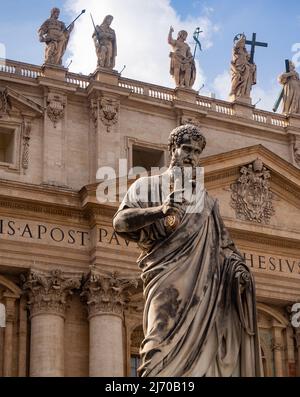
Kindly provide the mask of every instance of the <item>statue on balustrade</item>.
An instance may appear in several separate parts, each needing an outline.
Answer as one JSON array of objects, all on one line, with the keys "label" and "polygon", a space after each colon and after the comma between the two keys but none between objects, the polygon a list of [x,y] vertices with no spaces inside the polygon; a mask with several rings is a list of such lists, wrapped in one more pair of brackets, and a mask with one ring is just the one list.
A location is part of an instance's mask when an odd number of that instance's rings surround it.
[{"label": "statue on balustrade", "polygon": [[300,114],[300,82],[299,75],[295,69],[295,64],[291,61],[289,61],[289,72],[284,73],[280,75],[278,80],[283,86],[283,113],[288,114],[294,113],[295,114]]},{"label": "statue on balustrade", "polygon": [[239,98],[242,98],[250,100],[250,95],[252,86],[256,84],[256,67],[255,63],[250,63],[250,55],[246,48],[246,38],[243,34],[236,39],[233,50],[231,65],[231,89],[230,96],[231,100],[235,100]]},{"label": "statue on balustrade", "polygon": [[95,45],[98,62],[98,67],[112,69],[115,67],[115,61],[117,54],[117,45],[116,36],[115,32],[110,26],[113,20],[113,16],[107,15],[100,26],[98,24],[95,28],[92,38],[93,37]]},{"label": "statue on balustrade", "polygon": [[170,69],[170,74],[174,79],[177,87],[192,88],[196,78],[196,70],[195,61],[193,56],[191,52],[190,46],[185,42],[187,38],[188,34],[185,30],[181,30],[178,34],[177,40],[173,39],[172,35],[174,31],[173,27],[171,25],[168,37],[168,42],[173,48],[173,52],[170,53],[171,62]]},{"label": "statue on balustrade", "polygon": [[63,22],[58,20],[61,11],[57,8],[53,8],[51,11],[51,16],[43,23],[38,32],[40,41],[45,43],[45,64],[50,64],[60,66],[62,65],[62,59],[67,47],[69,41],[70,35],[74,27],[74,23],[70,24],[67,28]]},{"label": "statue on balustrade", "polygon": [[203,170],[200,166],[200,156],[206,145],[206,140],[198,127],[188,124],[179,127],[172,131],[169,138],[169,149],[171,157],[171,163],[167,171],[159,175],[140,178],[131,185],[114,218],[113,223],[116,233],[123,238],[136,242],[142,251],[138,261],[144,285],[145,304],[143,325],[145,337],[140,349],[142,361],[139,374],[144,377],[187,377],[210,376],[220,377],[243,376],[255,377],[260,375],[260,364],[254,280],[242,256],[233,243],[220,215],[218,201],[209,195],[203,185]]}]

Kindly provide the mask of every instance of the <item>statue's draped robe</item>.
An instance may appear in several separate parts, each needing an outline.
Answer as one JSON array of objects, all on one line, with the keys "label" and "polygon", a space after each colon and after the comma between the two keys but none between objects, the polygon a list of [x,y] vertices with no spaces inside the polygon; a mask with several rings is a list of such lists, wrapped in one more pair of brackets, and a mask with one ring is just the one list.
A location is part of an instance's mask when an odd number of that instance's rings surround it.
[{"label": "statue's draped robe", "polygon": [[231,65],[231,90],[230,95],[234,95],[237,97],[249,97],[251,91],[252,85],[256,85],[256,65],[249,62],[247,58],[247,53],[241,52],[243,53],[235,53],[234,51],[233,58]]},{"label": "statue's draped robe", "polygon": [[[95,30],[92,36],[94,40],[99,65],[99,62],[103,62],[103,59],[99,60],[103,56],[102,51],[103,51],[102,47],[104,47],[108,49],[110,47],[111,51],[111,55],[109,59],[109,68],[114,68],[115,66],[115,61],[117,54],[117,43],[115,31],[113,29],[102,24],[102,25],[98,26],[97,24],[96,28],[98,33],[98,35]],[[110,38],[107,37],[109,34]],[[107,55],[105,55],[106,59]],[[100,43],[99,41],[100,38]]]},{"label": "statue's draped robe", "polygon": [[[202,197],[204,205],[200,213],[185,213],[180,225],[175,231],[168,235],[162,219],[151,225],[132,233],[119,233],[123,237],[136,241],[143,250],[138,262],[141,269],[145,295],[144,326],[145,337],[141,347],[142,364],[139,370],[141,376],[177,376],[181,377],[196,376],[260,376],[259,346],[257,328],[254,282],[244,261],[230,240],[219,213],[218,203],[203,190]],[[119,211],[128,208],[142,208],[157,206],[166,198],[156,177],[139,179],[132,185],[120,206]],[[150,182],[152,186],[152,202],[141,202],[137,194]],[[248,286],[242,293],[240,283],[241,277],[250,278]]]},{"label": "statue's draped robe", "polygon": [[280,83],[284,86],[283,107],[283,113],[289,114],[293,113],[296,114],[300,114],[300,85],[299,74],[295,71],[293,77],[287,77],[287,74],[282,74],[279,78]]},{"label": "statue's draped robe", "polygon": [[47,40],[45,50],[45,63],[57,65],[62,65],[62,60],[68,44],[70,36],[70,30],[67,30],[64,23],[53,18],[48,18],[39,29],[39,34],[46,35]]}]

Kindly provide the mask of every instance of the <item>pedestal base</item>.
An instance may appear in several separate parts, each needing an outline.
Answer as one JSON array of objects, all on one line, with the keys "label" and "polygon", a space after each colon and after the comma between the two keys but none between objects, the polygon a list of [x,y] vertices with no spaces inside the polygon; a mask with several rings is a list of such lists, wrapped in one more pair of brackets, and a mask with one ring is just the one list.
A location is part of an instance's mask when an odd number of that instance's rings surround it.
[{"label": "pedestal base", "polygon": [[118,85],[120,74],[116,71],[111,69],[103,68],[98,67],[92,75],[92,80],[93,78],[96,82],[97,81],[111,85]]},{"label": "pedestal base", "polygon": [[196,103],[196,97],[198,93],[195,90],[187,88],[182,87],[178,87],[174,90],[175,94],[175,98],[180,101],[192,103]]},{"label": "pedestal base", "polygon": [[236,97],[235,95],[231,95],[229,98],[229,101],[232,102],[239,104],[241,104],[252,105],[252,101],[250,97]]},{"label": "pedestal base", "polygon": [[42,69],[44,77],[52,79],[57,80],[65,81],[67,72],[69,70],[61,66],[57,65],[48,64],[44,64],[42,67]]}]

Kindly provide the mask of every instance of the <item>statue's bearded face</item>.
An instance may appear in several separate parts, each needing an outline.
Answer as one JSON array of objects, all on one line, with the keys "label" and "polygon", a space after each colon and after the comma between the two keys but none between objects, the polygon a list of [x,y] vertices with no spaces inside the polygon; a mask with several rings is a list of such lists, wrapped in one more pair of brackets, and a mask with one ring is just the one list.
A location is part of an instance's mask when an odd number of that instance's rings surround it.
[{"label": "statue's bearded face", "polygon": [[56,8],[55,7],[52,11],[52,16],[54,19],[58,19],[60,14],[60,10]]},{"label": "statue's bearded face", "polygon": [[192,140],[189,136],[185,136],[183,141],[179,147],[173,148],[172,153],[172,164],[181,167],[195,167],[199,166],[200,162],[200,156],[202,152],[202,148],[201,141]]}]

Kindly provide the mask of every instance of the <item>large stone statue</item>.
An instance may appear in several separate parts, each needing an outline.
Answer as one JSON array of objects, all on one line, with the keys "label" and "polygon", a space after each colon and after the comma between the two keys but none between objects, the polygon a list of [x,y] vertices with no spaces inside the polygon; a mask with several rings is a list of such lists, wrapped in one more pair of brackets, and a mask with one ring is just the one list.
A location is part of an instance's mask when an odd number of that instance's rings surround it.
[{"label": "large stone statue", "polygon": [[170,69],[170,74],[174,79],[177,87],[193,88],[192,87],[195,81],[196,75],[196,68],[194,58],[192,54],[189,45],[185,41],[187,38],[188,34],[185,30],[181,30],[178,34],[177,40],[173,39],[172,34],[175,31],[171,25],[167,42],[173,47],[173,52],[170,53],[171,62]]},{"label": "large stone statue", "polygon": [[[142,250],[138,263],[142,273],[145,300],[144,317],[144,329],[145,337],[141,346],[142,365],[138,371],[142,377],[171,376],[260,376],[260,365],[254,280],[242,256],[237,250],[226,229],[220,215],[218,201],[209,196],[196,177],[198,173],[200,156],[206,145],[206,141],[198,127],[191,125],[183,125],[172,131],[169,140],[169,148],[172,158],[170,166],[166,172],[158,176],[144,177],[139,179],[130,187],[113,220],[114,227],[119,236],[136,242]],[[178,193],[182,193],[179,173],[184,176],[184,187],[187,182],[191,183],[190,191],[186,188],[183,199],[179,200]],[[169,178],[170,183],[163,183]]]},{"label": "large stone statue", "polygon": [[250,62],[250,55],[246,48],[246,37],[242,34],[236,41],[234,45],[232,58],[231,65],[231,83],[232,81],[230,96],[230,100],[235,100],[239,98],[244,99],[250,99],[250,94],[252,86],[256,84],[256,65]]},{"label": "large stone statue", "polygon": [[299,75],[295,69],[295,66],[293,62],[289,60],[289,72],[281,74],[279,77],[279,82],[283,85],[284,89],[283,96],[283,113],[288,114],[292,113],[296,114],[300,114],[300,82]]},{"label": "large stone statue", "polygon": [[104,68],[113,69],[115,65],[115,61],[117,54],[117,45],[115,32],[110,26],[113,20],[113,16],[107,15],[104,19],[101,25],[97,25],[93,34],[94,43],[95,43],[96,52],[98,60],[98,67]]},{"label": "large stone statue", "polygon": [[64,23],[58,20],[61,11],[57,8],[53,8],[51,11],[51,16],[43,23],[38,32],[40,41],[45,42],[46,46],[45,51],[45,63],[55,65],[62,66],[62,59],[67,47],[69,41],[70,35],[74,27],[74,22],[67,29]]}]

